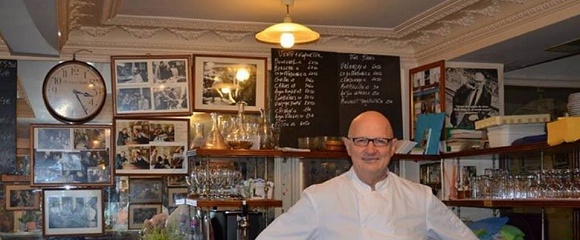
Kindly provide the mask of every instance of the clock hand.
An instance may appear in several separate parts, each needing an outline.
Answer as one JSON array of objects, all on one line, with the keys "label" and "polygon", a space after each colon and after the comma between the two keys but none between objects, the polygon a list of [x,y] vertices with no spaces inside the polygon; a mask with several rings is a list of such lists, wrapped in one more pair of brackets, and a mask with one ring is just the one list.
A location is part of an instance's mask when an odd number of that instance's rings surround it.
[{"label": "clock hand", "polygon": [[92,95],[86,92],[82,92],[75,89],[74,88],[73,93],[77,94],[81,94],[86,97],[93,97]]},{"label": "clock hand", "polygon": [[72,93],[74,93],[82,108],[86,115],[87,114],[88,114],[87,108],[84,105],[79,96],[79,94],[83,94],[84,95],[82,92],[78,91],[76,89],[72,91],[74,92]]}]

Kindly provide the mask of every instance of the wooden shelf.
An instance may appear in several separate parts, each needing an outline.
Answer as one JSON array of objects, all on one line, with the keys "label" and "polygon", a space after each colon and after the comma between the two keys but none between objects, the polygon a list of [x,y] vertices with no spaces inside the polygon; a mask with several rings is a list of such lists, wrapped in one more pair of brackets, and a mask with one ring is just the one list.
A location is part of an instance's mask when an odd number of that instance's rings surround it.
[{"label": "wooden shelf", "polygon": [[[266,150],[233,150],[229,149],[225,150],[209,149],[197,149],[195,155],[205,157],[205,156],[218,157],[264,157],[305,158],[310,158],[314,159],[318,158],[323,159],[348,159],[350,158],[345,150],[337,151],[333,151],[315,150],[307,152],[297,151]],[[438,160],[442,159],[440,155],[422,155],[400,154],[396,154],[392,157],[395,160],[430,161]]]},{"label": "wooden shelf", "polygon": [[199,156],[224,157],[287,157],[310,158],[337,158],[341,159],[345,158],[349,158],[348,154],[344,151],[317,151],[315,150],[307,152],[295,151],[268,150],[234,150],[228,149],[224,150],[208,149],[197,149],[196,155]]},{"label": "wooden shelf", "polygon": [[505,208],[524,207],[555,208],[580,208],[580,202],[578,199],[574,199],[570,198],[571,199],[504,199],[466,199],[454,200],[442,201],[448,206],[472,207],[495,208]]},{"label": "wooden shelf", "polygon": [[[197,206],[200,207],[234,207],[234,208],[242,206],[242,200],[197,200]],[[259,207],[282,207],[282,201],[280,200],[253,199],[252,199],[250,200],[245,200],[247,204],[250,208]]]}]

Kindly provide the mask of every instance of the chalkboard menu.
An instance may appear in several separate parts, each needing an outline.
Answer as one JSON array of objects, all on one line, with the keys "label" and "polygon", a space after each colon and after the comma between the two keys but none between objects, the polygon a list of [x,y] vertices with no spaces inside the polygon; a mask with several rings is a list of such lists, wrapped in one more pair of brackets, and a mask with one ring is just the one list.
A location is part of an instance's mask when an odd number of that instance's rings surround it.
[{"label": "chalkboard menu", "polygon": [[0,164],[0,173],[11,174],[15,171],[16,153],[16,118],[17,82],[17,61],[13,60],[0,60],[0,85],[2,86],[0,89]]},{"label": "chalkboard menu", "polygon": [[280,146],[297,147],[297,138],[304,137],[327,136],[346,136],[350,122],[358,114],[367,110],[377,110],[389,117],[395,131],[395,136],[402,138],[402,116],[399,57],[362,54],[299,50],[272,49],[272,76],[270,85],[271,107],[274,121],[281,126]]}]

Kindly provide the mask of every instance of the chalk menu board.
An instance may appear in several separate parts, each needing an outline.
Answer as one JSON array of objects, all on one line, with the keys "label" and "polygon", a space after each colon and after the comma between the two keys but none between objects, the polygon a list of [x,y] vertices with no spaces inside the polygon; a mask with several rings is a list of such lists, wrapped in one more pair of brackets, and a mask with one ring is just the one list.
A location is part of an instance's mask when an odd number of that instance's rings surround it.
[{"label": "chalk menu board", "polygon": [[300,50],[272,49],[272,76],[270,85],[271,107],[274,121],[281,126],[280,146],[297,147],[297,138],[304,137],[327,136],[346,136],[351,120],[361,112],[368,110],[377,110],[388,116],[395,131],[395,136],[402,139],[402,113],[400,79],[400,68],[399,57],[361,54]]},{"label": "chalk menu board", "polygon": [[16,121],[17,79],[17,60],[0,60],[0,85],[2,86],[0,89],[0,164],[0,173],[11,174],[15,171],[16,153]]}]

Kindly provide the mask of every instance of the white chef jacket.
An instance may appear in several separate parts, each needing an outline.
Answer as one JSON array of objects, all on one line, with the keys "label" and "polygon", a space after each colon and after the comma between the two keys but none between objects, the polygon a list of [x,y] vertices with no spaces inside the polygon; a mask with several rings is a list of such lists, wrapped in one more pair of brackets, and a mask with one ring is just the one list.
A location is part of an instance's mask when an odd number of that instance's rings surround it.
[{"label": "white chef jacket", "polygon": [[386,239],[409,240],[440,239],[449,240],[458,239],[465,240],[478,239],[470,229],[432,193],[431,189],[423,185],[402,178],[393,173],[389,172],[386,179],[376,184],[376,191],[371,191],[371,188],[359,179],[352,168],[345,173],[321,184],[311,186],[304,190],[300,200],[285,213],[276,218],[257,238],[257,240],[296,240],[300,239],[333,240],[381,240]]}]

